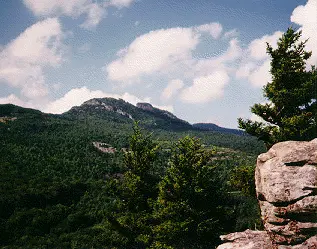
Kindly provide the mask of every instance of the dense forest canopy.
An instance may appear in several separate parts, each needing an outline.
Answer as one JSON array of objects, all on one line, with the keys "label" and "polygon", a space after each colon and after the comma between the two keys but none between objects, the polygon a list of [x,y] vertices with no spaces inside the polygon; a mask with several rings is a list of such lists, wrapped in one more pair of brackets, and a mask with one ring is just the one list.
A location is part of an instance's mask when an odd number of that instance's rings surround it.
[{"label": "dense forest canopy", "polygon": [[[62,115],[53,115],[12,105],[0,105],[0,116],[9,118],[4,122],[0,122],[0,192],[0,244],[2,248],[142,248],[150,246],[176,248],[186,243],[185,227],[167,227],[166,207],[161,205],[165,199],[166,185],[169,181],[180,181],[173,178],[173,169],[182,170],[177,163],[182,146],[176,142],[187,136],[201,138],[200,142],[187,138],[181,141],[195,145],[191,154],[202,150],[212,154],[212,160],[201,164],[198,157],[197,172],[190,173],[187,178],[197,174],[197,186],[187,190],[190,196],[185,193],[184,198],[190,199],[199,186],[203,192],[196,198],[206,198],[205,194],[213,194],[202,210],[192,214],[192,219],[203,211],[207,216],[216,214],[208,210],[209,205],[214,206],[213,198],[221,201],[219,212],[226,216],[218,217],[224,223],[221,230],[214,234],[214,226],[203,228],[202,220],[197,223],[181,221],[185,216],[177,217],[180,226],[194,226],[196,230],[191,245],[197,244],[198,239],[205,239],[202,247],[217,244],[219,233],[259,226],[259,215],[254,196],[242,194],[242,188],[235,181],[241,182],[236,170],[241,166],[254,167],[256,155],[264,150],[263,145],[253,137],[193,129],[185,122],[177,121],[176,125],[169,126],[168,118],[164,120],[165,115],[143,111],[134,114],[140,116],[142,131],[133,132],[133,120],[118,113],[100,113],[86,107],[80,115],[73,115],[74,110]],[[93,142],[101,142],[115,148],[115,153],[103,153],[94,146]],[[173,237],[167,238],[164,230],[173,236],[183,233],[184,239],[182,243],[171,243]],[[148,158],[144,157],[151,148],[154,144],[153,150]],[[207,191],[209,188],[218,189],[215,193]],[[209,179],[200,179],[200,174],[204,174]],[[246,205],[250,206],[248,212],[243,211]],[[214,237],[207,238],[212,231]],[[121,109],[126,110],[123,101]],[[173,229],[175,235],[166,229]],[[110,102],[118,103],[111,98]],[[125,154],[128,148],[131,152]]]}]

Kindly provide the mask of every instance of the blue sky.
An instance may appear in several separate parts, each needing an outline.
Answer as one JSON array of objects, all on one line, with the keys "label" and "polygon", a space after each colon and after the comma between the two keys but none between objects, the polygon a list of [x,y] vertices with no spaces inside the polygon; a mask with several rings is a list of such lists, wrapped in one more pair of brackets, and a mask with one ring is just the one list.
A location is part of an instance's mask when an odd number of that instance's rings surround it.
[{"label": "blue sky", "polygon": [[225,127],[237,128],[237,117],[258,119],[249,112],[252,104],[266,101],[262,95],[262,87],[270,80],[269,67],[269,58],[265,51],[265,41],[275,46],[279,37],[290,25],[303,31],[303,39],[310,37],[306,48],[314,52],[309,64],[317,65],[317,38],[312,35],[317,33],[317,0],[291,0],[285,1],[261,0],[181,0],[177,1],[157,0],[70,0],[66,1],[52,0],[18,0],[14,1],[0,1],[0,92],[0,103],[11,103],[52,113],[61,113],[91,98],[98,97],[110,97],[121,98],[133,104],[143,101],[149,102],[155,106],[171,111],[177,116],[190,122],[212,122]]}]

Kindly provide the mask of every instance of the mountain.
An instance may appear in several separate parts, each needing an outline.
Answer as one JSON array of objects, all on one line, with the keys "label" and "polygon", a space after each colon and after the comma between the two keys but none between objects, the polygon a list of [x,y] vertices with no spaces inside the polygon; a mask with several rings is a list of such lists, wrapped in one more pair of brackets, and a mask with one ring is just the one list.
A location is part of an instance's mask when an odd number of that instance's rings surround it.
[{"label": "mountain", "polygon": [[121,99],[107,98],[94,98],[83,103],[82,105],[73,107],[68,111],[62,114],[48,114],[32,109],[24,108],[10,104],[0,105],[0,126],[10,130],[12,135],[16,136],[17,142],[22,136],[30,142],[30,137],[36,136],[45,143],[48,134],[53,134],[51,140],[55,143],[56,136],[61,136],[61,141],[66,138],[65,133],[70,140],[75,140],[79,143],[87,143],[91,145],[94,142],[103,142],[111,145],[118,149],[127,147],[129,142],[128,138],[131,134],[134,121],[139,121],[140,126],[148,131],[153,133],[153,138],[161,141],[167,144],[187,135],[194,136],[200,138],[204,144],[255,153],[263,151],[263,144],[255,138],[251,136],[246,136],[242,131],[231,129],[223,128],[213,124],[202,124],[200,123],[192,125],[184,120],[178,118],[170,112],[156,108],[148,103],[139,103],[135,106]]},{"label": "mountain", "polygon": [[[106,248],[132,248],[128,246],[117,246],[126,239],[119,235],[108,221],[109,217],[117,211],[117,201],[122,175],[127,169],[124,159],[124,154],[127,149],[133,133],[133,120],[139,120],[143,134],[151,134],[151,138],[159,147],[158,157],[153,166],[153,173],[159,180],[164,178],[173,146],[179,139],[188,136],[199,138],[205,149],[215,151],[212,163],[219,166],[219,174],[213,174],[218,186],[225,186],[231,178],[231,172],[242,165],[253,165],[258,154],[264,151],[264,145],[253,137],[198,129],[168,112],[154,107],[147,103],[139,103],[135,106],[119,99],[104,98],[90,100],[60,115],[48,114],[35,110],[12,105],[0,105],[0,248]],[[247,199],[242,199],[243,206],[237,208],[237,211],[252,206]],[[236,210],[237,202],[233,201],[231,210]],[[131,187],[139,182],[133,180]],[[241,224],[239,219],[236,224]]]},{"label": "mountain", "polygon": [[224,133],[229,133],[239,135],[247,135],[244,131],[236,129],[233,129],[221,127],[215,124],[211,123],[196,123],[192,125],[192,126],[198,129],[206,131],[214,131]]},{"label": "mountain", "polygon": [[107,98],[94,98],[83,103],[82,105],[71,108],[67,113],[61,114],[65,117],[76,119],[84,119],[88,117],[99,119],[103,119],[115,122],[122,123],[133,123],[133,121],[140,121],[141,125],[142,125],[148,128],[157,128],[165,130],[184,130],[193,129],[193,127],[187,122],[178,118],[170,112],[153,107],[150,103],[139,103],[135,106],[121,99]]},{"label": "mountain", "polygon": [[133,123],[134,120],[138,120],[144,126],[148,128],[156,128],[166,130],[194,130],[209,131],[239,135],[247,135],[243,130],[224,128],[212,123],[196,123],[192,125],[186,121],[178,118],[173,114],[165,110],[162,110],[154,107],[148,103],[139,103],[135,106],[121,99],[109,98],[94,98],[83,103],[82,105],[73,107],[68,111],[60,115],[51,115],[43,113],[41,111],[33,109],[20,107],[12,104],[6,104],[0,105],[0,122],[6,122],[9,120],[17,118],[21,116],[32,118],[49,116],[64,117],[73,120],[84,120],[88,117],[96,119],[101,119],[119,123]]},{"label": "mountain", "polygon": [[218,126],[212,123],[196,123],[192,125],[186,121],[180,119],[170,112],[153,107],[150,103],[137,103],[135,106],[121,99],[109,98],[94,98],[83,103],[82,105],[73,107],[67,112],[63,114],[63,116],[77,119],[83,119],[88,117],[92,117],[100,119],[105,119],[110,121],[122,123],[131,123],[135,120],[138,120],[144,126],[148,128],[157,128],[165,130],[197,130],[209,131],[239,135],[246,135],[246,133],[237,129],[231,129]]}]

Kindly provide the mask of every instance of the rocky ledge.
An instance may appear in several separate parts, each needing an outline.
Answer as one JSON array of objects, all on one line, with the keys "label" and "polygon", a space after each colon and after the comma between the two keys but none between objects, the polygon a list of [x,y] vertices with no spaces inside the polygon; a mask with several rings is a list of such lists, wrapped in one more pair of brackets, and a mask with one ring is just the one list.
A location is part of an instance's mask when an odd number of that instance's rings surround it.
[{"label": "rocky ledge", "polygon": [[244,232],[230,234],[220,237],[226,243],[221,245],[217,249],[229,249],[233,248],[250,249],[268,248],[289,249],[317,249],[317,138],[309,142],[299,141],[288,141],[275,144],[267,153],[259,155],[255,173],[256,191],[261,211],[262,220],[266,231],[252,231],[248,230]]}]

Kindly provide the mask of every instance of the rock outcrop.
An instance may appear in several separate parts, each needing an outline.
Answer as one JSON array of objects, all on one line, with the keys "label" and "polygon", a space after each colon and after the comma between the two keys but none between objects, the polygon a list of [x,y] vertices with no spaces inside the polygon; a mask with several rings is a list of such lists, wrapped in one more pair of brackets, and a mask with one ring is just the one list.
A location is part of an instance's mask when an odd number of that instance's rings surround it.
[{"label": "rock outcrop", "polygon": [[153,106],[149,103],[137,103],[137,104],[136,106],[141,109],[148,111],[154,111],[154,110]]},{"label": "rock outcrop", "polygon": [[317,249],[317,138],[309,142],[295,141],[280,142],[276,144],[266,153],[259,155],[255,173],[256,191],[261,211],[262,220],[266,231],[261,232],[261,238],[266,238],[265,232],[268,236],[273,244],[268,247],[259,247],[253,243],[254,239],[244,234],[253,234],[249,231],[230,234],[220,238],[225,242],[230,238],[234,238],[228,242],[219,246],[218,249],[226,249],[235,248],[248,249],[267,248],[290,249]]},{"label": "rock outcrop", "polygon": [[221,240],[226,243],[221,245],[216,249],[242,249],[240,248],[249,249],[270,249],[272,248],[272,244],[270,239],[266,231],[257,231],[247,230],[243,232],[238,232],[220,236]]}]

